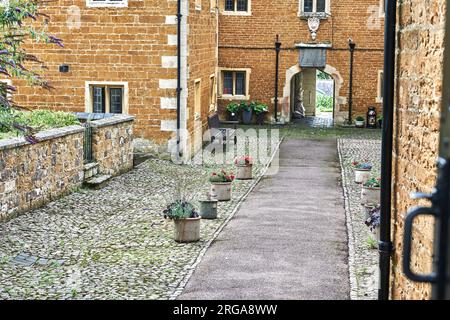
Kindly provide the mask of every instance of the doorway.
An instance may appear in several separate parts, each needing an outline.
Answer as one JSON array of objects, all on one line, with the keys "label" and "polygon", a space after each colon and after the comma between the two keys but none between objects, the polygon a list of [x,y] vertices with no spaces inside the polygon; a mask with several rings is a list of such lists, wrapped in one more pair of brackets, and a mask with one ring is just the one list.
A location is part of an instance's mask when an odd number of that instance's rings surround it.
[{"label": "doorway", "polygon": [[333,77],[324,71],[317,68],[304,68],[292,77],[291,82],[290,95],[291,119],[295,120],[307,118],[317,118],[317,120],[333,123],[335,107],[335,82]]}]

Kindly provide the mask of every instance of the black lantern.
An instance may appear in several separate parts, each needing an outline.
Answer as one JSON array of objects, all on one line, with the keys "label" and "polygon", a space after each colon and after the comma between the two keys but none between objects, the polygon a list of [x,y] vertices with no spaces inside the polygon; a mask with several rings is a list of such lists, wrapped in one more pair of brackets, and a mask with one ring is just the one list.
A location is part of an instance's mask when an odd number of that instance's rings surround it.
[{"label": "black lantern", "polygon": [[372,106],[368,108],[367,117],[367,128],[373,128],[373,129],[377,128],[377,113],[375,107]]}]

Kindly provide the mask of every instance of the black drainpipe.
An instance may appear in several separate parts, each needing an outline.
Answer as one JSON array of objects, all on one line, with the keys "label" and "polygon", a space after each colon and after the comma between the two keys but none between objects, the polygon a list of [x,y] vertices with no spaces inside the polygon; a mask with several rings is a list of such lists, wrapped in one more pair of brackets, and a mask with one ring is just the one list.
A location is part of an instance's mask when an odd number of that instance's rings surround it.
[{"label": "black drainpipe", "polygon": [[385,37],[384,76],[383,119],[382,144],[381,181],[381,194],[380,231],[379,254],[380,280],[378,300],[389,300],[390,272],[390,260],[393,249],[393,245],[391,239],[391,199],[393,136],[394,96],[395,70],[396,23],[396,12],[397,0],[391,0],[391,1],[385,0]]},{"label": "black drainpipe", "polygon": [[277,35],[275,44],[276,56],[275,85],[275,96],[274,101],[275,107],[274,105],[275,115],[275,123],[279,122],[278,121],[278,95],[279,75],[279,56],[281,48],[281,42],[279,42],[279,35]]},{"label": "black drainpipe", "polygon": [[181,142],[180,134],[181,126],[181,93],[182,89],[181,84],[181,21],[182,17],[181,10],[181,0],[178,0],[177,17],[177,90],[176,88],[177,94],[177,145],[176,143],[177,161],[181,156],[180,144]]}]

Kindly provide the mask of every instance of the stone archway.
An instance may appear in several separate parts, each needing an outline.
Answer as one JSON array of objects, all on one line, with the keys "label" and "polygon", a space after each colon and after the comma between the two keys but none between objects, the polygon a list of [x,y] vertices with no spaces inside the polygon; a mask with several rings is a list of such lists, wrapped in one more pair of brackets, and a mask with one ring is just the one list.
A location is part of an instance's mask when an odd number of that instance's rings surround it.
[{"label": "stone archway", "polygon": [[[346,98],[340,95],[340,91],[343,85],[344,80],[337,69],[332,66],[327,64],[323,71],[328,74],[334,79],[335,83],[334,87],[335,93],[335,108],[334,117],[335,123],[342,123],[345,119],[346,113],[341,111],[341,106],[346,104]],[[282,107],[282,112],[281,116],[285,119],[286,123],[291,121],[291,81],[295,75],[301,72],[301,67],[297,64],[286,70],[286,76],[285,85],[283,90]]]}]

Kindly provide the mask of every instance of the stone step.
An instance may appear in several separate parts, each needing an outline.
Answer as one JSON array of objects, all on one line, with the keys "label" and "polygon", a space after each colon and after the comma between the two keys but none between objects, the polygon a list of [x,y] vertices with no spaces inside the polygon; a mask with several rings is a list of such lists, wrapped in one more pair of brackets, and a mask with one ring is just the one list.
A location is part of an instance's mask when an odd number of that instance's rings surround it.
[{"label": "stone step", "polygon": [[108,181],[112,176],[110,175],[97,175],[86,181],[84,183],[88,188],[95,189],[100,189],[104,187]]},{"label": "stone step", "polygon": [[84,165],[84,179],[85,181],[95,176],[99,173],[99,164],[95,162],[91,163],[89,163]]}]

